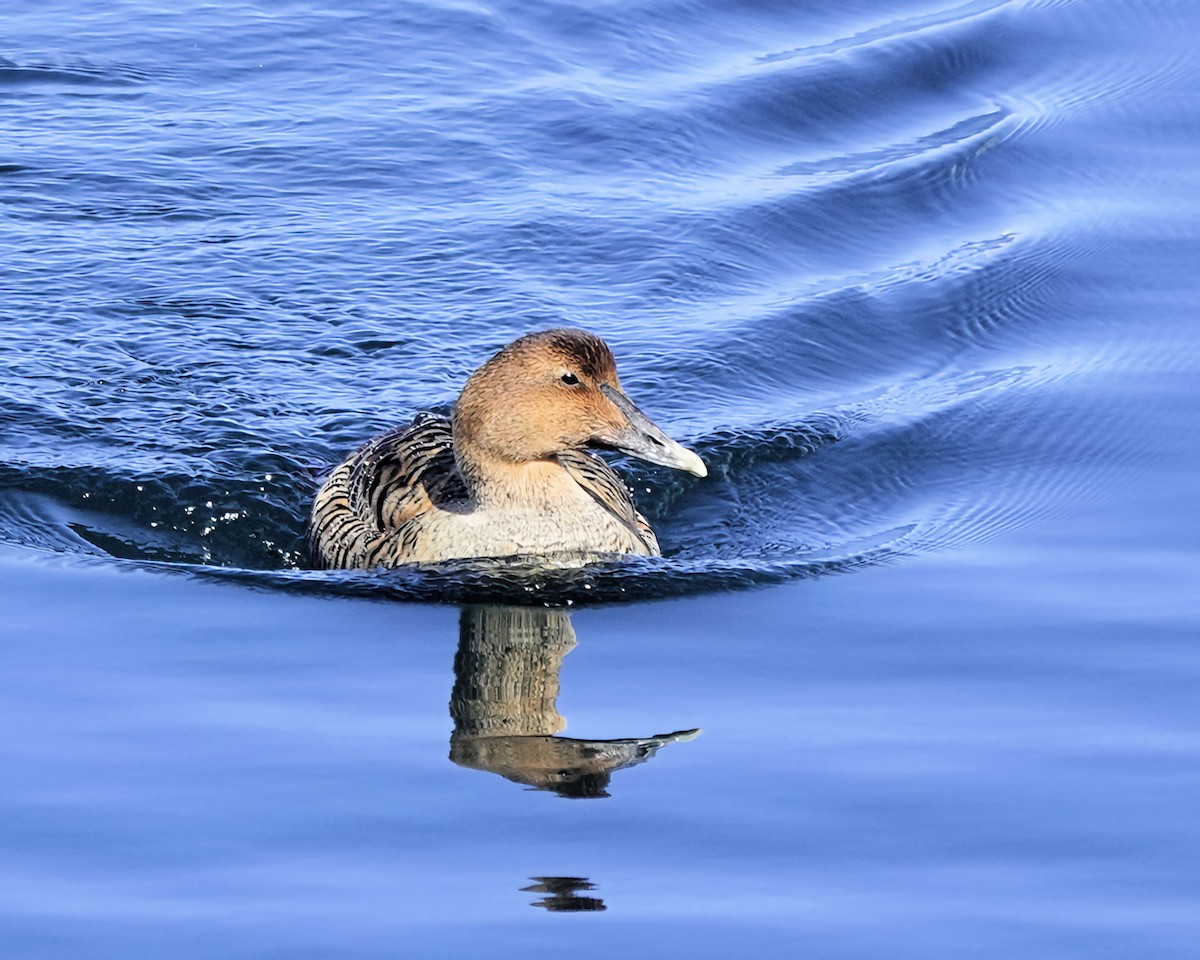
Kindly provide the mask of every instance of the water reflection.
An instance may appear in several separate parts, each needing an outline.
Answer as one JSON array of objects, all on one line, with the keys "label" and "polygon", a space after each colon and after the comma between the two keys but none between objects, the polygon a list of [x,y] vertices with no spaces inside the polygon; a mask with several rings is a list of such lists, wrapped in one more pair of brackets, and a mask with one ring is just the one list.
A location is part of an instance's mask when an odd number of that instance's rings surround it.
[{"label": "water reflection", "polygon": [[576,644],[575,633],[565,610],[538,608],[481,606],[464,608],[460,618],[460,640],[454,663],[455,681],[449,708],[455,725],[451,738],[450,759],[460,766],[492,772],[513,781],[570,798],[605,798],[612,772],[644,763],[666,744],[693,738],[700,730],[692,729],[640,738],[601,740],[579,740],[556,736],[567,724],[556,708],[562,659]]},{"label": "water reflection", "polygon": [[530,906],[537,906],[553,912],[595,912],[608,909],[601,898],[588,896],[580,896],[578,891],[592,891],[596,886],[585,878],[571,877],[530,877],[536,882],[532,885],[521,888],[523,892],[547,893],[543,899],[532,902]]}]

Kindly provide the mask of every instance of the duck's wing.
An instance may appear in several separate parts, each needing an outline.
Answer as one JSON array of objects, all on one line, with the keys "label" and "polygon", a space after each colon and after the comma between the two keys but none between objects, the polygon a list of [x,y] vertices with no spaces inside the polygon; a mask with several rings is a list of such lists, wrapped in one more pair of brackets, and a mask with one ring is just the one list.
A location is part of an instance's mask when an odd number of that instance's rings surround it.
[{"label": "duck's wing", "polygon": [[630,491],[615,471],[601,458],[581,450],[571,450],[558,454],[558,460],[577,483],[599,504],[621,523],[633,532],[645,546],[649,556],[660,556],[660,549],[656,536],[647,521],[636,509]]},{"label": "duck's wing", "polygon": [[437,506],[467,496],[455,463],[450,422],[443,417],[422,413],[413,422],[371,439],[330,475],[314,501],[309,533],[310,551],[315,564],[332,569],[396,566],[406,561],[416,546],[420,517]]}]

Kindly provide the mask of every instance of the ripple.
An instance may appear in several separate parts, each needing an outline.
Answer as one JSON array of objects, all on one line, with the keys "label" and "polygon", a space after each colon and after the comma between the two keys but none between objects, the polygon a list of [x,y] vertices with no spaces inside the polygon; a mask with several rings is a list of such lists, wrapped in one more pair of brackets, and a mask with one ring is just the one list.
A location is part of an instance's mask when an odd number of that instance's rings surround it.
[{"label": "ripple", "polygon": [[[648,566],[632,561],[575,572],[529,570],[518,563],[367,575],[299,571],[304,522],[317,471],[280,455],[251,460],[233,448],[203,463],[208,476],[25,466],[0,476],[9,492],[0,503],[0,536],[26,546],[244,580],[265,586],[421,599],[587,602],[654,598],[687,592],[745,587],[828,573],[966,542],[979,542],[1035,518],[1040,509],[1082,489],[1056,479],[1040,445],[1021,444],[1027,425],[1016,413],[1038,392],[1082,373],[1051,366],[972,371],[967,375],[913,381],[792,424],[716,431],[695,443],[710,466],[711,479],[702,484],[674,473],[626,461],[622,466],[644,509],[660,528],[667,557]],[[1063,476],[1076,476],[1098,452],[1076,449]]]},{"label": "ripple", "polygon": [[772,63],[800,58],[805,59],[836,54],[878,43],[928,32],[937,32],[988,17],[998,11],[1016,6],[1012,0],[975,0],[958,6],[891,21],[865,28],[851,36],[838,38],[815,45],[764,55],[760,58],[761,62]]},{"label": "ripple", "polygon": [[775,172],[779,176],[806,178],[815,184],[828,182],[834,178],[853,177],[863,174],[877,175],[892,165],[917,161],[946,149],[964,148],[964,152],[977,153],[1002,140],[1002,131],[1013,114],[1009,109],[998,107],[994,110],[955,121],[949,126],[912,139],[850,154],[791,163]]},{"label": "ripple", "polygon": [[[181,34],[175,17],[148,18],[145,37],[128,36],[115,13],[97,10],[81,33],[46,40],[40,16],[16,20],[14,50],[76,42],[76,51],[0,61],[0,86],[16,132],[3,159],[11,249],[0,328],[0,537],[31,550],[281,589],[421,599],[593,602],[742,587],[828,573],[991,540],[1090,498],[1142,449],[1123,417],[1120,378],[1194,367],[1183,320],[1164,321],[1159,256],[1130,260],[1128,237],[1139,225],[1188,263],[1192,60],[1153,31],[1189,36],[1194,15],[1173,7],[1031,2],[921,3],[900,14],[861,2],[840,7],[669,0],[651,5],[444,7],[302,12],[284,19],[206,5]],[[669,556],[553,575],[512,567],[342,574],[301,569],[306,508],[321,472],[369,435],[428,407],[445,410],[473,366],[516,334],[564,322],[594,329],[614,342],[630,392],[654,416],[701,451],[712,469],[704,483],[632,462],[620,463]],[[1153,122],[1175,131],[1147,165],[1142,137]]]},{"label": "ripple", "polygon": [[135,64],[123,63],[98,64],[84,59],[28,61],[23,64],[0,56],[0,86],[35,84],[59,84],[89,86],[94,85],[132,85],[144,83],[152,78],[152,73]]}]

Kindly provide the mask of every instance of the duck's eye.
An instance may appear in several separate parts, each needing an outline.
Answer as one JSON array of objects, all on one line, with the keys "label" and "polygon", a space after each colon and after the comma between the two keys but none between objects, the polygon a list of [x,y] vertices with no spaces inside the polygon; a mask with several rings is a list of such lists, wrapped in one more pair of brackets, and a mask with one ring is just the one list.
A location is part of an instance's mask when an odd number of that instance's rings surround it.
[{"label": "duck's eye", "polygon": [[565,384],[573,386],[579,384],[579,379],[574,373],[566,373],[561,376],[561,381]]}]

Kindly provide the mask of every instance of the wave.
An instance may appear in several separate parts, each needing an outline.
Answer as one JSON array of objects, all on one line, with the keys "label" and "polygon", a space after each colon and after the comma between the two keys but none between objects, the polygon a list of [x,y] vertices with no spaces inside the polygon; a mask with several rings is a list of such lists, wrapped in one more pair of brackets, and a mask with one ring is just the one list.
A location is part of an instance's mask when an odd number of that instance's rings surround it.
[{"label": "wave", "polygon": [[[231,34],[226,11],[199,13],[190,35],[158,34],[153,66],[36,55],[0,61],[0,84],[18,115],[47,135],[1,165],[16,237],[0,324],[0,538],[28,549],[279,588],[424,599],[628,600],[818,575],[992,539],[1095,493],[1137,444],[1108,450],[1103,422],[1121,414],[1111,380],[1135,362],[1157,370],[1182,361],[1085,295],[1129,219],[1118,203],[1133,167],[1107,131],[1140,109],[1185,119],[1190,66],[1179,55],[1098,58],[1130,11],[1117,2],[1084,23],[1069,2],[982,0],[908,5],[905,11],[673,0],[649,5],[396,10],[380,2],[372,17],[252,18]],[[341,575],[303,570],[304,517],[321,472],[368,436],[431,406],[444,410],[476,362],[528,329],[567,323],[594,329],[615,345],[629,392],[659,421],[698,449],[712,469],[704,483],[632,462],[620,464],[668,554],[551,577],[510,568]],[[79,102],[138,105],[130,120],[80,127]],[[326,30],[347,29],[365,64],[322,61]],[[1136,186],[1167,218],[1178,201],[1139,172]],[[199,39],[229,54],[197,68],[191,47]],[[1155,236],[1188,238],[1186,225],[1174,219]]]}]

